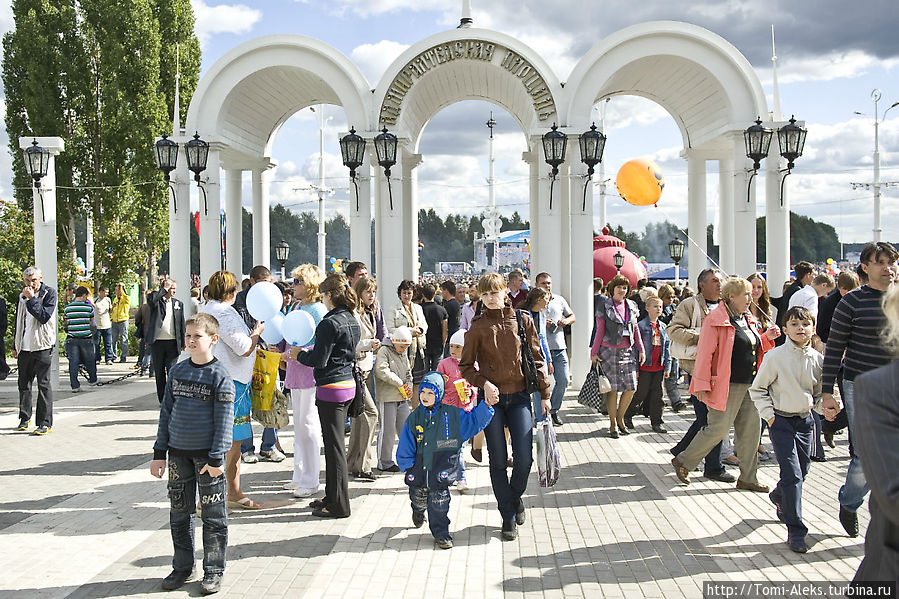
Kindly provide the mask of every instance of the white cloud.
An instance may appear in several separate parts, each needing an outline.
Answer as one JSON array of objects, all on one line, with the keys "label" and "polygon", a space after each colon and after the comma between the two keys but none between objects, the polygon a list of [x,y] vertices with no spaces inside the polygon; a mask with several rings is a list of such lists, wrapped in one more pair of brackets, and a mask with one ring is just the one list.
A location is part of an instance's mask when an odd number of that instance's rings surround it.
[{"label": "white cloud", "polygon": [[[13,200],[12,177],[12,158],[9,152],[9,142],[7,133],[5,127],[0,127],[0,198],[7,200]],[[6,102],[4,98],[0,98],[0,114],[6,115]]]},{"label": "white cloud", "polygon": [[447,4],[440,0],[380,0],[376,2],[369,0],[336,0],[332,6],[341,14],[348,12],[363,18],[393,12],[410,11],[444,10]]},{"label": "white cloud", "polygon": [[195,31],[201,45],[205,47],[212,35],[223,33],[242,34],[250,31],[255,24],[261,19],[262,15],[260,11],[241,4],[223,4],[212,6],[206,4],[205,0],[190,0],[196,18]]},{"label": "white cloud", "polygon": [[388,67],[409,45],[387,40],[382,40],[376,43],[359,45],[350,52],[352,59],[372,85],[376,85]]},{"label": "white cloud", "polygon": [[11,3],[3,3],[0,6],[0,36],[13,29],[14,29],[14,21]]},{"label": "white cloud", "polygon": [[[778,58],[778,80],[780,84],[786,84],[813,81],[828,81],[839,79],[860,77],[873,68],[888,70],[899,64],[899,59],[882,59],[860,50],[836,51],[816,56],[811,55],[793,58]],[[755,68],[764,86],[771,86],[773,77],[771,66],[763,68]]]}]

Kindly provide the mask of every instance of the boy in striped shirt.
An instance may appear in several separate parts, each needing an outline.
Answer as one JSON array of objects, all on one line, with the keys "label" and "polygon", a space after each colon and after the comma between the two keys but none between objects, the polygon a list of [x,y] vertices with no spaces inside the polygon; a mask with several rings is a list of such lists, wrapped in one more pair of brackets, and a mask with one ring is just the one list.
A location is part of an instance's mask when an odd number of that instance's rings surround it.
[{"label": "boy in striped shirt", "polygon": [[89,383],[94,386],[97,382],[97,374],[94,347],[91,328],[94,316],[94,308],[87,300],[89,292],[85,286],[79,286],[75,291],[74,299],[64,309],[64,313],[67,336],[65,343],[65,349],[69,364],[69,371],[70,385],[73,393],[80,392],[80,383],[78,379],[79,368],[83,365],[87,371]]}]

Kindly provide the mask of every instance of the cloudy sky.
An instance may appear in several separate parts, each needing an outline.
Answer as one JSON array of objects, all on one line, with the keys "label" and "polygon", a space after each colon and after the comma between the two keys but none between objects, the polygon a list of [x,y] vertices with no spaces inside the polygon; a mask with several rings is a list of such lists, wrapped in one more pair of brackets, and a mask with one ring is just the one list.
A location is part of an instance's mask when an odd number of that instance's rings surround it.
[{"label": "cloudy sky", "polygon": [[[794,211],[832,224],[845,242],[868,241],[873,221],[871,191],[851,188],[851,182],[871,182],[874,140],[872,88],[882,89],[881,111],[899,99],[899,46],[896,42],[899,6],[895,0],[866,0],[850,5],[838,0],[818,0],[810,12],[807,4],[774,0],[646,0],[636,3],[613,0],[556,0],[551,11],[543,0],[471,0],[475,27],[492,28],[520,39],[544,57],[561,81],[565,81],[579,58],[604,37],[624,27],[649,20],[679,20],[706,27],[735,45],[755,67],[771,102],[771,24],[776,30],[782,112],[805,120],[809,131],[806,149],[787,183]],[[192,0],[203,50],[203,72],[232,47],[260,35],[294,33],[320,38],[354,60],[374,88],[388,65],[408,46],[431,34],[457,26],[462,1],[426,0],[258,0],[230,4],[207,0]],[[470,101],[455,104],[438,113],[425,128],[420,149],[425,158],[418,170],[420,206],[439,211],[479,212],[487,203],[487,120],[492,109],[496,122],[496,197],[502,213],[527,212],[527,168],[520,159],[525,140],[515,120],[503,109],[487,103]],[[660,165],[666,176],[666,189],[657,209],[628,206],[609,188],[609,221],[637,231],[650,222],[667,219],[686,226],[686,162],[679,157],[682,139],[670,114],[648,100],[618,95],[606,105],[606,177],[613,178],[620,165],[631,158],[650,157]],[[283,125],[274,144],[272,157],[279,165],[272,177],[271,198],[297,210],[315,210],[312,192],[295,190],[316,181],[318,170],[318,115],[305,108]],[[346,211],[348,203],[336,136],[348,127],[341,107],[325,108],[325,183],[337,188],[328,204],[330,210]],[[899,106],[880,125],[882,181],[899,181]],[[884,238],[899,241],[899,188],[883,189]],[[4,151],[0,157],[0,196],[9,197],[9,158]],[[717,163],[709,163],[708,197],[717,196]],[[9,6],[1,6],[0,25],[4,31],[12,26]],[[710,199],[709,218],[713,223],[717,211]],[[759,215],[764,214],[764,197],[759,193]]]}]

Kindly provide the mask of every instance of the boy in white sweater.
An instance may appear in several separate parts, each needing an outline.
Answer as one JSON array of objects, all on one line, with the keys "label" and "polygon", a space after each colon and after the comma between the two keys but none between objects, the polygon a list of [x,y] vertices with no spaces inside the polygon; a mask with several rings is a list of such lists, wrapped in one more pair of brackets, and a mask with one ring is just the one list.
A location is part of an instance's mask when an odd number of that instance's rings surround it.
[{"label": "boy in white sweater", "polygon": [[766,420],[769,426],[769,434],[780,469],[780,479],[769,497],[776,508],[778,518],[787,526],[788,534],[787,542],[791,550],[798,553],[805,553],[808,549],[805,539],[808,530],[802,521],[801,502],[802,483],[809,470],[811,446],[814,428],[812,409],[821,412],[823,355],[811,347],[815,318],[807,308],[796,306],[787,311],[784,319],[787,342],[767,353],[749,391],[762,419]]}]

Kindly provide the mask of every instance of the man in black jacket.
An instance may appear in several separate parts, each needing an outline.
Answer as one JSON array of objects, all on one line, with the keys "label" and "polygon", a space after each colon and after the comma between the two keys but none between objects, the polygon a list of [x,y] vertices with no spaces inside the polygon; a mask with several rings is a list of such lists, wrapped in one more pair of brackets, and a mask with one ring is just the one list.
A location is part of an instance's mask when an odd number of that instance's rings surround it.
[{"label": "man in black jacket", "polygon": [[158,400],[162,402],[169,370],[176,362],[178,357],[185,346],[185,324],[183,303],[174,297],[177,289],[176,281],[166,277],[162,282],[162,287],[148,296],[150,313],[146,328],[146,343],[150,347],[155,370]]}]

